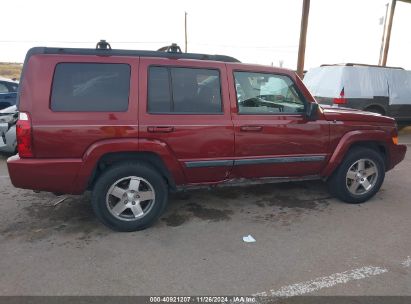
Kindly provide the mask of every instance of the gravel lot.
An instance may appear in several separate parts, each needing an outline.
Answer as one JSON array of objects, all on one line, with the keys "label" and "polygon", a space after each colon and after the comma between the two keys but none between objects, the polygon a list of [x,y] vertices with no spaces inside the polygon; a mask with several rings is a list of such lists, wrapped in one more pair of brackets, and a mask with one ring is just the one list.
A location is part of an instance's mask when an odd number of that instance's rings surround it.
[{"label": "gravel lot", "polygon": [[[0,157],[0,295],[246,295],[259,293],[292,295],[301,294],[328,295],[411,295],[411,157],[409,152],[405,160],[387,175],[381,191],[369,202],[359,205],[350,205],[331,198],[322,182],[305,182],[193,191],[173,195],[167,212],[153,228],[137,233],[117,233],[109,230],[96,221],[89,205],[89,195],[70,197],[55,206],[56,197],[51,194],[15,189],[8,178],[5,155]],[[244,243],[242,237],[250,234],[256,239],[256,243]],[[404,130],[401,141],[411,143],[411,136]]]}]

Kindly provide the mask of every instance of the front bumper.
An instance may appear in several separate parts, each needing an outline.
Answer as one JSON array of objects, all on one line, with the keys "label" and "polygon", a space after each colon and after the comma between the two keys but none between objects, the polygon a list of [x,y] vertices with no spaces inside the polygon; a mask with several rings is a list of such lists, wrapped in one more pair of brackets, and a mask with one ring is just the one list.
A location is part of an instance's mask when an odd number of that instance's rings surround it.
[{"label": "front bumper", "polygon": [[407,146],[405,145],[396,145],[392,144],[389,148],[389,159],[387,171],[392,169],[405,158],[405,155],[407,150]]}]

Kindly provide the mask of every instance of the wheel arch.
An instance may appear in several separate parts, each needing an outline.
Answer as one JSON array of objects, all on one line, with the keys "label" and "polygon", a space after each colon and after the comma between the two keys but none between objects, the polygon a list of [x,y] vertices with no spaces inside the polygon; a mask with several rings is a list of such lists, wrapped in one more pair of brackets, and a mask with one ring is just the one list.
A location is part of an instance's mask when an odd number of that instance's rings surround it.
[{"label": "wheel arch", "polygon": [[389,153],[387,147],[385,143],[380,141],[357,141],[359,142],[354,142],[349,148],[347,152],[348,153],[353,149],[362,147],[363,148],[367,148],[379,152],[383,157],[385,168],[387,168],[389,159],[388,154]]},{"label": "wheel arch", "polygon": [[88,188],[92,189],[94,185],[100,174],[110,167],[117,164],[127,162],[140,162],[148,165],[152,167],[163,176],[167,183],[170,190],[176,190],[176,185],[175,180],[160,156],[153,152],[129,151],[122,151],[118,152],[110,152],[103,155],[100,158],[97,162],[93,170],[88,183]]},{"label": "wheel arch", "polygon": [[171,149],[163,142],[154,140],[127,138],[121,139],[114,139],[99,141],[91,145],[84,154],[82,158],[82,165],[77,174],[74,187],[76,193],[80,193],[92,188],[97,178],[101,172],[101,168],[115,162],[128,161],[139,161],[148,163],[163,174],[171,190],[175,190],[176,186],[185,182],[185,177],[181,166]]},{"label": "wheel arch", "polygon": [[380,110],[382,111],[376,111],[379,113],[383,115],[387,115],[388,111],[389,110],[382,105],[380,104],[368,104],[364,109],[364,111],[374,112],[370,110],[375,109]]},{"label": "wheel arch", "polygon": [[357,147],[369,148],[378,152],[382,155],[384,160],[385,168],[389,168],[389,151],[387,147],[387,133],[383,131],[379,130],[362,130],[360,131],[354,131],[346,133],[341,139],[330,158],[329,159],[328,163],[321,173],[321,176],[326,179],[333,174],[333,173],[338,167],[346,155],[353,149]]}]

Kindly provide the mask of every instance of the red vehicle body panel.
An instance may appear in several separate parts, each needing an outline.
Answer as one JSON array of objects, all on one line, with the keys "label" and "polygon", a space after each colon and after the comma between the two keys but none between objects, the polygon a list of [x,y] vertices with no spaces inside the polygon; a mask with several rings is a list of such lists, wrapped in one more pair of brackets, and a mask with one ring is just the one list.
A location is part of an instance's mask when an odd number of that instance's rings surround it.
[{"label": "red vehicle body panel", "polygon": [[[86,151],[93,143],[110,138],[138,138],[137,114],[138,94],[138,89],[136,85],[130,85],[129,108],[128,112],[53,112],[50,108],[50,100],[52,80],[56,64],[61,62],[122,63],[129,64],[132,70],[138,71],[139,57],[108,57],[64,55],[32,55],[26,68],[20,98],[19,111],[30,113],[33,127],[33,142],[35,158],[82,158]],[[138,73],[132,73],[130,83],[138,83]]]},{"label": "red vehicle body panel", "polygon": [[[199,161],[232,159],[234,154],[234,139],[233,126],[230,119],[229,96],[225,64],[220,62],[208,62],[206,68],[219,70],[221,81],[221,97],[223,105],[223,114],[149,114],[147,108],[147,102],[141,102],[139,105],[139,126],[140,138],[144,138],[147,141],[151,141],[163,143],[167,146],[177,160],[184,175],[185,179],[185,183],[195,184],[205,182],[209,183],[218,182],[228,178],[232,166],[220,166],[210,169],[210,167],[187,167],[186,162]],[[147,100],[148,75],[147,71],[150,66],[163,66],[193,68],[197,68],[204,67],[204,63],[197,61],[189,61],[171,60],[164,58],[141,58],[140,80],[139,84],[140,100]],[[161,132],[160,128],[171,128],[172,131]],[[152,128],[159,128],[158,132],[153,132]],[[149,150],[139,150],[150,152]]]},{"label": "red vehicle body panel", "polygon": [[[12,183],[17,187],[54,192],[80,194],[89,187],[99,162],[106,155],[119,152],[148,153],[156,155],[168,170],[175,185],[211,184],[239,178],[286,177],[316,176],[325,178],[331,175],[352,145],[359,142],[374,142],[384,147],[387,153],[387,170],[391,169],[404,158],[406,147],[393,144],[392,137],[397,135],[394,121],[389,118],[352,110],[319,109],[316,120],[309,120],[304,114],[294,115],[242,115],[238,113],[233,72],[237,70],[272,73],[286,75],[291,78],[308,103],[316,102],[293,71],[261,66],[201,60],[158,58],[131,56],[108,56],[53,54],[36,54],[30,56],[24,67],[24,76],[21,83],[19,111],[28,113],[31,117],[34,158],[21,158],[17,155],[8,159],[8,167]],[[131,68],[129,106],[127,112],[53,112],[50,108],[50,95],[55,66],[61,62],[116,63],[128,64]],[[147,68],[152,65],[216,69],[220,71],[223,113],[210,115],[154,114],[147,113]],[[288,160],[285,162],[255,163],[263,159]],[[212,165],[202,166],[204,162]]]},{"label": "red vehicle body panel", "polygon": [[[283,114],[261,115],[239,114],[237,108],[237,101],[234,97],[231,101],[232,117],[235,134],[235,160],[243,160],[254,158],[279,158],[313,156],[323,156],[322,160],[312,162],[280,163],[274,163],[248,164],[235,166],[231,176],[238,178],[248,178],[271,177],[288,177],[310,175],[317,175],[324,166],[328,154],[329,136],[329,124],[320,113],[319,120],[311,121],[303,114]],[[295,74],[283,70],[270,67],[236,64],[229,64],[228,68],[230,95],[236,97],[235,84],[233,73],[237,71],[272,73],[283,75],[290,77],[308,102],[314,102],[312,97],[306,90]]]}]

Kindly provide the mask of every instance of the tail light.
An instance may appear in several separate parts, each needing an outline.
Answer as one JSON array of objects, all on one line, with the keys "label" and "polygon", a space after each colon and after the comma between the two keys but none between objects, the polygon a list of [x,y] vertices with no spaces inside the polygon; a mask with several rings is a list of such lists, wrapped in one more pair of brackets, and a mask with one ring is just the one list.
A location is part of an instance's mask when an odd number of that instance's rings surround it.
[{"label": "tail light", "polygon": [[344,88],[341,89],[343,90],[341,90],[339,98],[334,98],[333,101],[334,104],[346,104],[347,101],[345,97]]},{"label": "tail light", "polygon": [[32,142],[32,131],[31,120],[29,114],[24,112],[19,112],[19,118],[16,124],[17,149],[20,157],[25,158],[33,157]]}]

